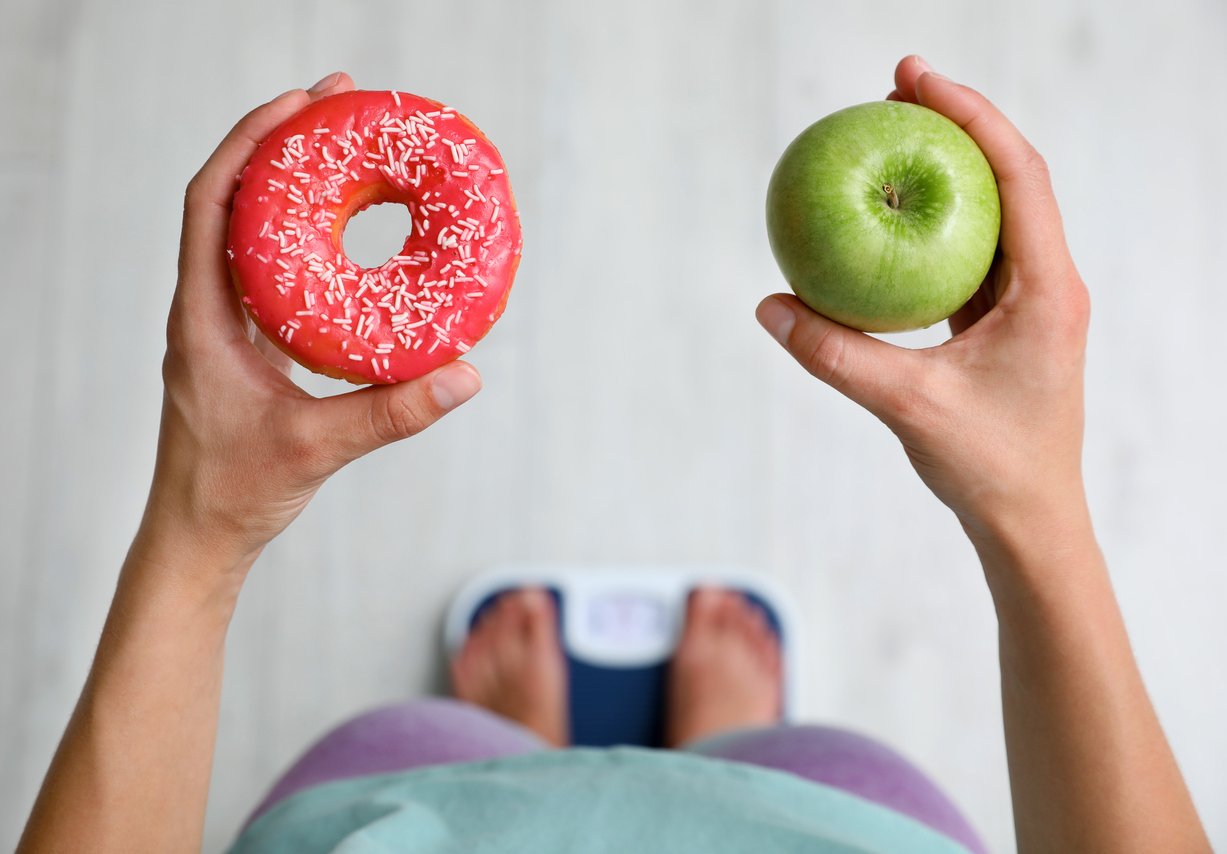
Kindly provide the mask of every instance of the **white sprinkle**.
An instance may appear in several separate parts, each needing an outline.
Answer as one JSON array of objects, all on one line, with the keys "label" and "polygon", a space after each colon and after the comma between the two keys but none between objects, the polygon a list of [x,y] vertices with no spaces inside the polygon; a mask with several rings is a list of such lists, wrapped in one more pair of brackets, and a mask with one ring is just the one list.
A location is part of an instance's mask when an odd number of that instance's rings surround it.
[{"label": "white sprinkle", "polygon": [[[358,354],[348,354],[348,359],[355,361],[362,361],[363,357]],[[346,342],[343,342],[343,346]]]},{"label": "white sprinkle", "polygon": [[394,90],[391,94],[395,103],[396,103],[397,107],[401,107],[401,104],[398,92]]},{"label": "white sprinkle", "polygon": [[327,134],[331,132],[329,128],[325,127],[321,127],[313,129],[313,133],[318,135],[323,134]]}]

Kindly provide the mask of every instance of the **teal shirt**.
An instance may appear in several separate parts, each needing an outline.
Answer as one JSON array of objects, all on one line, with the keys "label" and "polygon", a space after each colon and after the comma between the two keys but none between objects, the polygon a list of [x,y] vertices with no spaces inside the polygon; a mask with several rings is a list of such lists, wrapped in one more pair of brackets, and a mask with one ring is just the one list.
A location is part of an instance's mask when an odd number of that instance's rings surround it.
[{"label": "teal shirt", "polygon": [[909,817],[853,795],[779,771],[682,752],[627,748],[542,751],[503,759],[439,766],[325,783],[290,796],[250,825],[231,848],[232,854],[338,852],[413,852],[417,854],[482,854],[486,852],[525,854],[637,854],[695,852],[714,854],[889,852],[966,854],[966,848]]}]

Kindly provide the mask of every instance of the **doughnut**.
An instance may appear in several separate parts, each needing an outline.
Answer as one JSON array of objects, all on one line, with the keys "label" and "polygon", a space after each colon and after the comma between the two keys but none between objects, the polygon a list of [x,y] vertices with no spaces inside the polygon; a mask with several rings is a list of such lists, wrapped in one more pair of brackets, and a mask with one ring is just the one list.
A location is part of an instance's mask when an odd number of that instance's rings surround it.
[{"label": "doughnut", "polygon": [[[398,382],[418,377],[465,353],[486,334],[503,311],[520,257],[522,233],[505,165],[494,145],[465,116],[435,101],[398,91],[349,91],[315,101],[274,130],[259,146],[243,171],[232,203],[227,251],[234,286],[249,316],[268,338],[295,361],[315,372],[361,384]],[[412,225],[401,250],[381,266],[364,268],[345,256],[342,238],[348,219],[371,205],[390,202],[408,207]]]}]

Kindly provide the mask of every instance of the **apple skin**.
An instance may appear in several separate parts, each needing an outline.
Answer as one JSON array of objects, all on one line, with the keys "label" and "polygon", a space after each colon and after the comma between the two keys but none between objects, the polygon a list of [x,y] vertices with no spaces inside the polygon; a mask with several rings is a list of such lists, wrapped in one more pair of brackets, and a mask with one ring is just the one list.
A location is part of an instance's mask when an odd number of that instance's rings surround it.
[{"label": "apple skin", "polygon": [[[979,147],[958,125],[935,111],[907,102],[883,101],[849,107],[825,117],[803,131],[784,152],[771,177],[767,195],[767,227],[771,248],[783,275],[796,295],[814,310],[839,323],[865,331],[886,332],[922,328],[947,318],[969,299],[982,282],[994,258],[1000,227],[1000,202],[994,174]],[[894,207],[885,185],[894,190],[898,207]]]}]

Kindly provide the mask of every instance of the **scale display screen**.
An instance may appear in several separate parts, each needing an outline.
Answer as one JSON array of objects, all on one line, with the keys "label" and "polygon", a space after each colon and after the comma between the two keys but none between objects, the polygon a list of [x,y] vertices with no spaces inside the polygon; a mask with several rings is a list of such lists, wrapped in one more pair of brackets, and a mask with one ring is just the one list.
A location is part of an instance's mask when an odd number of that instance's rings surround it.
[{"label": "scale display screen", "polygon": [[640,643],[646,638],[658,643],[661,637],[668,635],[670,628],[667,610],[664,603],[659,600],[632,594],[605,594],[587,601],[587,633],[590,637],[618,643]]}]

